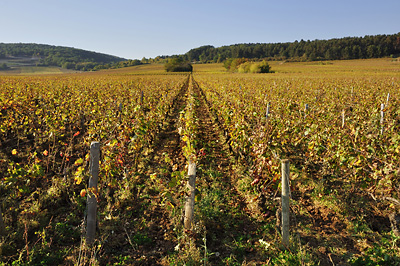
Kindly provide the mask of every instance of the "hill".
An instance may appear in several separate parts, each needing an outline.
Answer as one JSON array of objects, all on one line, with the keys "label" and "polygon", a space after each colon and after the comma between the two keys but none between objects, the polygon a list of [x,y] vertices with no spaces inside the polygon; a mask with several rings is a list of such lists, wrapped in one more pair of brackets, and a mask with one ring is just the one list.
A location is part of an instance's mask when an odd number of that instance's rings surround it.
[{"label": "hill", "polygon": [[68,69],[81,70],[94,70],[108,68],[114,68],[122,66],[130,66],[140,64],[140,60],[130,60],[110,55],[75,48],[42,44],[26,43],[0,43],[0,60],[2,64],[10,64],[16,67],[21,66],[56,66]]},{"label": "hill", "polygon": [[281,43],[259,43],[237,44],[219,47],[208,45],[192,49],[185,54],[180,56],[190,61],[204,62],[221,62],[229,58],[240,58],[259,59],[278,60],[301,61],[332,60],[361,59],[387,57],[391,56],[396,57],[400,55],[400,33],[389,35],[379,35],[359,37],[348,37],[335,39],[306,41],[302,40],[293,42]]}]

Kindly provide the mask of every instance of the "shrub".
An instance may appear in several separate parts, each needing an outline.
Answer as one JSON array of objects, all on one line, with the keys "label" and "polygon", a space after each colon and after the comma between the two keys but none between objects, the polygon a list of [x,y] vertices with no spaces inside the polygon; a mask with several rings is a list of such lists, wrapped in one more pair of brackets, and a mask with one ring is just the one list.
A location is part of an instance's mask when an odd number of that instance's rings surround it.
[{"label": "shrub", "polygon": [[252,64],[251,69],[250,67],[250,72],[253,73],[270,73],[270,71],[271,69],[269,64],[268,64],[265,60],[260,63],[256,63]]},{"label": "shrub", "polygon": [[259,66],[260,72],[258,73],[269,73],[271,72],[271,68],[269,64],[264,60]]},{"label": "shrub", "polygon": [[271,71],[270,65],[264,60],[264,61],[257,63],[259,62],[251,62],[244,58],[238,58],[234,59],[230,58],[231,59],[227,59],[224,63],[224,67],[228,70],[234,72],[236,71],[240,73],[270,73]]},{"label": "shrub", "polygon": [[241,73],[247,73],[251,72],[251,68],[253,64],[249,62],[247,62],[240,64],[238,67],[238,72]]},{"label": "shrub", "polygon": [[234,59],[231,64],[230,69],[232,71],[236,71],[239,67],[242,64],[246,63],[248,60],[244,58],[236,58],[238,59]]}]

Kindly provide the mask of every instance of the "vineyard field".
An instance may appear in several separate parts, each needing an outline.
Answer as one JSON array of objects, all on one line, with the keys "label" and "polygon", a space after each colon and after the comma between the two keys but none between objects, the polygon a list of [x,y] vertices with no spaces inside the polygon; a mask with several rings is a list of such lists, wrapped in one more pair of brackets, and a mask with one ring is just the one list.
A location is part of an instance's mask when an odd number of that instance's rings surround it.
[{"label": "vineyard field", "polygon": [[[221,64],[194,64],[192,74],[165,73],[162,65],[143,65],[121,69],[84,73],[76,73],[0,76],[0,265],[313,265],[400,265],[398,220],[400,216],[400,62],[395,59],[381,59],[309,62],[269,62],[274,73],[262,74],[227,73]],[[284,247],[281,242],[281,163],[285,158],[290,161],[290,245]],[[86,203],[88,193],[95,193],[98,204],[96,236],[94,246],[85,245]],[[196,184],[193,221],[189,230],[184,225],[184,204],[190,193],[187,188],[189,162],[196,164]],[[99,185],[95,192],[89,190],[90,144],[97,140],[101,147]]]}]

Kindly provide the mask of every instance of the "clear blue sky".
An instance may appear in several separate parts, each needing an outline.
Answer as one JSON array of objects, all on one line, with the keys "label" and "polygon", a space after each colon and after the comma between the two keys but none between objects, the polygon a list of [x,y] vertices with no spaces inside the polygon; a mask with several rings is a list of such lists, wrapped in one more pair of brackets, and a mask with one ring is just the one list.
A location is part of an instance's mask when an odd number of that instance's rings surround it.
[{"label": "clear blue sky", "polygon": [[200,1],[186,0],[56,0],[0,0],[0,43],[39,43],[72,47],[110,54],[130,59],[137,59],[153,57],[160,55],[182,54],[193,48],[205,45],[221,46],[239,43],[265,43],[290,42],[302,39],[306,40],[325,39],[382,34],[392,34],[400,32],[400,0],[273,0],[204,0]]}]

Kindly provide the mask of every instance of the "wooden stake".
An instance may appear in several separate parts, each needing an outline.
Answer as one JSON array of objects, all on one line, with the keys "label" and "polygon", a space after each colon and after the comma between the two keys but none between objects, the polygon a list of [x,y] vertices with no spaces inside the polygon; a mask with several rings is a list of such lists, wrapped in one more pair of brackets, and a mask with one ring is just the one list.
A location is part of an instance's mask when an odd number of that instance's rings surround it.
[{"label": "wooden stake", "polygon": [[88,191],[87,195],[87,219],[86,242],[89,246],[93,244],[95,237],[96,227],[97,205],[97,188],[99,172],[100,148],[100,142],[92,142],[90,148],[90,174]]},{"label": "wooden stake", "polygon": [[281,197],[282,205],[282,242],[285,247],[289,247],[289,238],[290,234],[289,229],[289,215],[290,211],[289,202],[290,194],[289,189],[289,176],[290,174],[289,169],[290,163],[289,165],[289,160],[285,159],[286,160],[282,160],[282,193]]},{"label": "wooden stake", "polygon": [[[304,120],[306,118],[308,110],[309,110],[309,105],[307,104],[305,104],[304,111]],[[299,112],[301,113],[300,109]]]},{"label": "wooden stake", "polygon": [[6,233],[5,225],[3,219],[1,207],[0,205],[0,235],[5,235]]},{"label": "wooden stake", "polygon": [[270,103],[268,103],[267,106],[266,115],[266,119],[268,119],[270,111]]},{"label": "wooden stake", "polygon": [[195,191],[196,171],[196,164],[193,162],[189,161],[188,173],[188,177],[189,179],[187,185],[187,187],[189,191],[187,198],[186,197],[185,209],[184,226],[185,230],[190,230],[191,228],[192,223],[193,219],[195,199]]},{"label": "wooden stake", "polygon": [[344,127],[345,121],[345,109],[343,109],[342,112],[342,129]]},{"label": "wooden stake", "polygon": [[121,102],[119,105],[119,121],[121,124],[122,120],[122,110],[123,106]]},{"label": "wooden stake", "polygon": [[381,114],[380,121],[381,129],[380,134],[383,135],[384,127],[384,114],[385,104],[382,103],[381,105],[381,109],[380,114]]}]

